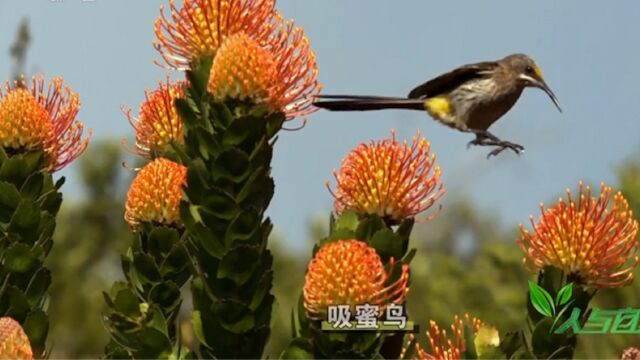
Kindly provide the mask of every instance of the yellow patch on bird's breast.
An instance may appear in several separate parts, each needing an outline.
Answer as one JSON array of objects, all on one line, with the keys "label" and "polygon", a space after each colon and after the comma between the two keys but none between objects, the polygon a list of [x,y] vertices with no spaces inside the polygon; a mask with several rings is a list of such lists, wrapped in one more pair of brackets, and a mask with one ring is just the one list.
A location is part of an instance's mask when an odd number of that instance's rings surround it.
[{"label": "yellow patch on bird's breast", "polygon": [[445,119],[450,116],[453,110],[450,102],[447,98],[443,97],[436,97],[432,98],[427,98],[424,103],[426,109],[429,114],[435,118],[440,119]]}]

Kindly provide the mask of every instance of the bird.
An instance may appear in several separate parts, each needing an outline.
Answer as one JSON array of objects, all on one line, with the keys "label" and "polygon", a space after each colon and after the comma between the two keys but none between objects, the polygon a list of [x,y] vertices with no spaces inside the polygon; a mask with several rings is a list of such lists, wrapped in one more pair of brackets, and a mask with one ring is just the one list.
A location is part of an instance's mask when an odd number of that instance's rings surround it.
[{"label": "bird", "polygon": [[411,90],[407,97],[363,96],[355,95],[318,95],[312,104],[317,107],[333,111],[364,111],[388,109],[405,109],[426,111],[433,118],[443,124],[460,131],[475,134],[475,139],[469,142],[467,147],[474,145],[495,147],[486,157],[496,156],[505,149],[510,149],[519,154],[524,151],[524,147],[516,143],[502,140],[487,130],[514,106],[525,88],[534,87],[543,90],[551,99],[559,112],[563,111],[555,94],[547,84],[540,68],[532,58],[525,54],[512,54],[496,61],[485,61],[461,66],[425,82]]}]

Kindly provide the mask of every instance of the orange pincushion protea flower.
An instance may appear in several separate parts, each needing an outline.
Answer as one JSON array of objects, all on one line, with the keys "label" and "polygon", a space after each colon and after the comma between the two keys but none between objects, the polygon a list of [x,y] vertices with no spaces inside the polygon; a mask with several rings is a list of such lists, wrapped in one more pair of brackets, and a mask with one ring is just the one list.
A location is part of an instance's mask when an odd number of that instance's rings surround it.
[{"label": "orange pincushion protea flower", "polygon": [[[546,266],[553,266],[577,278],[578,282],[588,285],[600,287],[617,287],[627,284],[633,280],[633,272],[639,261],[637,254],[639,245],[637,240],[638,224],[628,203],[620,192],[613,194],[611,188],[602,183],[599,197],[592,197],[590,186],[585,189],[580,181],[577,201],[572,196],[570,190],[567,190],[568,200],[560,198],[557,204],[545,210],[542,204],[540,206],[542,214],[536,223],[531,215],[531,222],[534,228],[533,232],[524,229],[522,223],[520,227],[522,236],[517,242],[526,255],[524,263],[535,269],[541,269]],[[609,207],[613,195],[613,207]]]},{"label": "orange pincushion protea flower", "polygon": [[266,43],[262,43],[252,38],[246,33],[241,33],[228,38],[220,48],[212,67],[208,87],[209,91],[217,98],[226,98],[251,99],[258,103],[266,104],[270,110],[283,112],[288,119],[305,116],[317,110],[311,103],[314,95],[318,95],[322,87],[317,81],[318,73],[316,58],[302,28],[295,27],[292,20],[284,22],[279,14],[276,20],[279,24],[278,29]]},{"label": "orange pincushion protea flower", "polygon": [[356,240],[339,240],[327,244],[321,247],[309,264],[306,275],[303,293],[305,309],[312,318],[321,318],[327,311],[328,305],[350,305],[353,311],[356,305],[366,304],[384,306],[390,303],[403,303],[409,290],[408,284],[409,274],[408,264],[401,264],[402,274],[394,283],[388,285],[395,263],[392,257],[389,263],[389,270],[385,270],[384,265],[375,250],[364,242]]},{"label": "orange pincushion protea flower", "polygon": [[136,138],[135,152],[144,157],[149,158],[153,158],[165,147],[172,141],[181,144],[184,142],[183,135],[183,124],[178,114],[174,104],[176,99],[184,98],[184,82],[179,81],[172,84],[167,76],[167,81],[165,85],[160,81],[157,89],[151,92],[145,91],[145,100],[140,106],[138,118],[133,118],[131,109],[123,109],[130,123],[135,128]]},{"label": "orange pincushion protea flower", "polygon": [[297,117],[304,117],[316,111],[316,107],[312,106],[313,97],[319,94],[323,87],[318,81],[318,70],[315,53],[311,49],[309,40],[301,27],[295,27],[293,20],[283,21],[282,17],[278,14],[276,18],[279,26],[267,45],[270,52],[274,55],[278,72],[274,87],[275,97],[279,104],[279,109],[290,119]]},{"label": "orange pincushion protea flower", "polygon": [[[438,326],[435,321],[430,321],[430,329],[425,332],[426,337],[430,346],[430,351],[426,350],[418,341],[414,342],[414,349],[412,359],[455,360],[461,359],[463,354],[467,347],[465,343],[464,331],[465,323],[474,334],[476,350],[481,349],[486,346],[499,346],[499,336],[496,329],[485,325],[478,319],[465,314],[463,318],[454,315],[454,322],[450,328],[453,336],[449,337],[446,330],[441,330]],[[409,338],[408,345],[416,338],[412,333]],[[401,357],[403,357],[408,348],[404,347]],[[483,332],[487,334],[479,334]]]},{"label": "orange pincushion protea flower", "polygon": [[19,323],[10,317],[2,317],[0,320],[0,359],[12,359],[29,360],[33,359],[32,351],[29,340]]},{"label": "orange pincushion protea flower", "polygon": [[[440,168],[435,163],[435,155],[430,153],[430,143],[417,132],[410,147],[407,142],[401,143],[396,140],[395,131],[392,131],[392,138],[375,143],[373,141],[368,145],[362,144],[350,152],[342,162],[340,172],[333,171],[337,183],[335,192],[326,184],[335,199],[335,210],[339,213],[349,210],[362,214],[377,215],[392,223],[396,223],[407,217],[412,217],[430,208],[446,192],[440,178]],[[433,214],[426,219],[434,218]]]},{"label": "orange pincushion protea flower", "polygon": [[153,44],[170,68],[187,69],[192,61],[206,55],[215,55],[226,37],[243,32],[259,42],[266,40],[272,33],[274,29],[274,24],[272,20],[276,13],[274,8],[275,0],[183,0],[182,8],[178,9],[174,0],[170,0],[170,20],[165,16],[163,7],[161,7],[161,14],[155,23],[155,32],[157,39]]},{"label": "orange pincushion protea flower", "polygon": [[222,45],[213,62],[211,74],[209,79],[208,88],[215,98],[220,99],[232,98],[242,100],[251,100],[257,103],[263,103],[271,110],[278,110],[279,105],[272,82],[277,75],[277,70],[275,60],[272,54],[257,42],[244,33],[239,33],[228,38]]},{"label": "orange pincushion protea flower", "polygon": [[151,223],[172,226],[181,226],[179,207],[182,196],[182,186],[186,184],[186,167],[179,164],[163,158],[158,158],[142,168],[133,181],[127,195],[125,220],[134,228],[143,223]]},{"label": "orange pincushion protea flower", "polygon": [[65,86],[61,77],[53,78],[45,88],[43,76],[33,76],[29,89],[25,79],[15,83],[6,82],[4,90],[0,89],[0,145],[10,152],[17,152],[42,150],[48,158],[48,171],[59,170],[78,157],[88,146],[88,137],[82,141],[83,123],[74,121],[79,109],[80,104],[78,95]]}]

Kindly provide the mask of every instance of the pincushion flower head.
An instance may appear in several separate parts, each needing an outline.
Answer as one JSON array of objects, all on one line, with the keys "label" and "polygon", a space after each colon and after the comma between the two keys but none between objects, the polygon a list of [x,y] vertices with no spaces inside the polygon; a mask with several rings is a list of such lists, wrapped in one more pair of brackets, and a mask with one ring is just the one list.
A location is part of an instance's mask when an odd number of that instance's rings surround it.
[{"label": "pincushion flower head", "polygon": [[274,21],[278,24],[272,35],[265,43],[252,37],[244,31],[229,37],[223,43],[214,59],[209,79],[208,88],[215,98],[223,100],[229,98],[245,100],[264,105],[271,111],[283,112],[288,119],[305,116],[317,110],[312,104],[313,97],[319,94],[322,86],[318,82],[318,72],[316,57],[302,28],[294,26],[293,20],[284,21],[279,14]]},{"label": "pincushion flower head", "polygon": [[2,317],[0,320],[0,359],[12,359],[29,360],[33,359],[33,355],[29,339],[18,322],[9,317]]},{"label": "pincushion flower head", "polygon": [[386,269],[374,248],[359,240],[339,240],[327,244],[320,248],[309,264],[306,275],[303,291],[304,305],[310,317],[318,319],[327,313],[328,305],[350,305],[352,312],[356,305],[379,305],[381,312],[386,304],[393,303],[399,304],[403,302],[409,290],[408,284],[409,274],[408,265],[402,263],[400,276],[393,282],[392,277],[396,264],[392,257]]},{"label": "pincushion flower head", "polygon": [[[450,328],[450,333],[445,329],[440,329],[435,321],[430,321],[429,328],[425,333],[428,346],[424,347],[415,337],[412,333],[409,338],[409,345],[415,339],[412,359],[454,360],[461,359],[468,346],[465,342],[465,325],[468,330],[473,331],[474,347],[478,356],[489,347],[497,347],[499,344],[499,335],[496,328],[484,324],[478,319],[465,314],[465,317],[454,316],[454,321]],[[405,347],[402,356],[404,359],[404,353],[409,349]]]},{"label": "pincushion flower head", "polygon": [[242,32],[259,42],[264,41],[272,35],[275,26],[273,20],[277,13],[274,8],[275,0],[183,0],[181,9],[177,7],[174,0],[170,0],[170,17],[165,16],[165,11],[161,6],[161,14],[155,22],[155,29],[156,39],[154,45],[169,67],[176,69],[188,69],[193,61],[205,56],[214,56],[226,38],[237,33]]},{"label": "pincushion flower head", "polygon": [[520,224],[521,237],[517,242],[525,254],[524,263],[535,270],[550,266],[560,269],[579,283],[599,287],[615,287],[627,284],[633,280],[633,272],[638,263],[638,223],[635,219],[627,201],[620,192],[614,193],[611,188],[602,183],[598,197],[593,196],[590,187],[580,182],[577,198],[572,197],[571,190],[567,190],[567,200],[560,198],[556,204],[546,209],[541,203],[541,215],[536,223],[531,216],[532,231],[527,230]]},{"label": "pincushion flower head", "polygon": [[[430,153],[430,143],[418,132],[413,138],[410,146],[407,141],[401,142],[396,140],[395,131],[392,131],[392,137],[375,143],[363,144],[352,150],[343,161],[339,172],[334,171],[334,176],[337,182],[335,192],[327,185],[335,199],[335,209],[338,214],[348,210],[367,215],[378,215],[390,223],[397,223],[406,218],[413,217],[430,208],[446,192],[440,178],[440,168],[435,163],[435,155]],[[426,218],[433,219],[435,213]]]},{"label": "pincushion flower head", "polygon": [[136,136],[135,152],[144,157],[149,158],[153,158],[160,153],[169,143],[174,142],[181,145],[184,141],[183,136],[183,124],[174,104],[176,99],[184,98],[184,82],[180,81],[173,83],[167,78],[166,84],[160,81],[158,87],[152,92],[145,91],[145,101],[140,105],[138,118],[133,117],[131,109],[123,109],[131,125],[134,127]]},{"label": "pincushion flower head", "polygon": [[163,158],[159,158],[144,166],[138,173],[132,183],[127,195],[125,219],[133,229],[143,223],[149,223],[170,226],[181,227],[179,207],[182,196],[182,188],[186,183],[186,168],[182,165]]},{"label": "pincushion flower head", "polygon": [[8,154],[35,151],[43,151],[46,157],[48,171],[59,170],[77,158],[88,146],[88,138],[82,139],[83,129],[83,123],[75,121],[80,105],[79,96],[70,90],[68,86],[64,85],[61,77],[54,78],[45,85],[44,76],[32,77],[30,85],[24,78],[13,83],[5,82],[4,91],[0,85],[0,144]]}]

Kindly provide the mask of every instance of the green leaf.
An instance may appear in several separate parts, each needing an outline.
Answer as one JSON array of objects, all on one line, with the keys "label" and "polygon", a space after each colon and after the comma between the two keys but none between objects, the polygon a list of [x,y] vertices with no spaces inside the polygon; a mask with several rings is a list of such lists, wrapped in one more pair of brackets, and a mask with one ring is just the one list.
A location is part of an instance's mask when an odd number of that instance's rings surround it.
[{"label": "green leaf", "polygon": [[10,305],[9,310],[5,316],[9,316],[15,319],[22,319],[27,315],[31,308],[29,304],[28,300],[22,290],[12,285],[8,285],[5,290],[9,297],[9,301]]},{"label": "green leaf", "polygon": [[206,194],[203,194],[202,205],[207,211],[219,218],[225,220],[230,220],[237,216],[241,209],[236,203],[234,199],[229,194],[222,190],[212,186]]},{"label": "green leaf", "polygon": [[568,283],[568,284],[561,288],[556,297],[556,305],[559,306],[564,304],[568,302],[570,299],[572,295],[573,283]]},{"label": "green leaf", "polygon": [[477,359],[478,357],[477,350],[475,345],[474,336],[474,332],[468,325],[464,325],[464,329],[463,333],[464,339],[464,343],[466,344],[466,348],[464,352],[464,357],[462,358],[469,359]]},{"label": "green leaf", "polygon": [[269,172],[268,168],[260,166],[252,172],[252,174],[246,182],[236,197],[238,204],[244,208],[251,207],[258,209],[263,209],[267,207],[273,196],[275,187],[273,179],[269,176]]},{"label": "green leaf", "polygon": [[327,238],[322,240],[321,241],[320,246],[322,246],[326,245],[326,244],[337,240],[352,239],[355,237],[355,233],[351,230],[345,229],[338,229],[336,230],[331,232]]},{"label": "green leaf", "polygon": [[228,331],[235,334],[241,334],[250,331],[255,325],[255,320],[253,314],[247,306],[238,301],[230,299],[220,300],[214,303],[214,311],[220,321],[221,326]]},{"label": "green leaf", "polygon": [[41,166],[43,162],[43,154],[41,151],[15,155],[4,161],[0,167],[0,181],[7,181],[13,183],[16,187],[20,188],[28,176],[38,170]]},{"label": "green leaf", "polygon": [[32,244],[36,241],[39,235],[38,230],[40,219],[40,211],[38,206],[34,202],[23,200],[18,206],[12,217],[7,231],[10,237],[13,237],[14,239],[25,243]]},{"label": "green leaf", "polygon": [[149,301],[160,306],[166,311],[171,311],[175,309],[179,306],[181,302],[180,291],[174,282],[170,281],[166,281],[155,284],[149,292]]},{"label": "green leaf", "polygon": [[355,231],[359,224],[358,215],[354,212],[350,211],[346,211],[339,216],[335,224],[335,230],[343,230]]},{"label": "green leaf", "polygon": [[9,222],[12,215],[18,205],[20,201],[20,194],[14,185],[8,182],[0,181],[0,222],[5,223]]},{"label": "green leaf", "polygon": [[222,258],[217,276],[220,280],[226,278],[235,282],[239,286],[245,283],[250,278],[253,271],[257,264],[260,254],[259,248],[254,246],[242,245],[238,245],[231,250]]},{"label": "green leaf", "polygon": [[208,346],[208,344],[206,343],[204,334],[202,321],[201,316],[201,312],[198,310],[194,310],[192,313],[192,317],[193,329],[196,336],[199,342],[203,344]]},{"label": "green leaf", "polygon": [[267,138],[271,139],[274,136],[280,131],[285,120],[285,115],[280,112],[276,113],[273,113],[268,116],[266,120],[267,128]]},{"label": "green leaf", "polygon": [[539,274],[538,284],[545,289],[550,293],[557,294],[557,293],[563,285],[565,276],[563,271],[555,267],[551,266],[545,266]]},{"label": "green leaf", "polygon": [[412,261],[415,256],[417,252],[417,248],[413,248],[402,258],[402,262],[408,264]]},{"label": "green leaf", "polygon": [[189,228],[189,232],[192,238],[211,256],[220,259],[225,253],[225,247],[223,242],[223,238],[215,235],[211,230],[201,224],[195,224]]},{"label": "green leaf", "polygon": [[[207,91],[208,80],[210,75],[210,70],[212,66],[213,60],[213,55],[207,55],[195,59],[193,64],[191,65],[191,69],[187,71],[186,76],[189,81],[189,88],[193,89],[197,91],[198,95],[203,96]],[[200,100],[199,98],[194,100]]]},{"label": "green leaf", "polygon": [[138,253],[134,255],[134,259],[133,264],[139,275],[143,276],[143,280],[152,283],[161,281],[162,279],[160,272],[153,258],[149,255],[145,253]]},{"label": "green leaf", "polygon": [[139,301],[135,294],[129,289],[121,289],[117,294],[114,301],[115,309],[119,312],[127,316],[132,317],[139,316],[140,312]]},{"label": "green leaf", "polygon": [[543,288],[539,286],[533,281],[529,280],[529,288],[530,298],[531,302],[535,309],[543,315],[548,317],[552,317],[555,313],[555,309],[551,295]]},{"label": "green leaf", "polygon": [[379,216],[375,215],[366,215],[360,222],[356,230],[356,238],[363,241],[369,242],[373,236],[376,232],[382,229],[388,229],[384,222]]},{"label": "green leaf", "polygon": [[300,337],[292,339],[280,356],[281,359],[314,359],[315,357],[313,353],[313,346],[310,340]]},{"label": "green leaf", "polygon": [[26,199],[34,201],[40,196],[43,186],[44,181],[44,177],[43,173],[32,173],[27,179],[20,189],[21,196]]},{"label": "green leaf", "polygon": [[[251,117],[242,117],[234,120],[229,126],[224,134],[222,144],[226,147],[238,146],[244,143],[249,146],[253,146],[257,142],[260,135],[260,123]],[[243,150],[247,151],[251,151],[251,148],[244,147]]]},{"label": "green leaf", "polygon": [[[575,346],[576,341],[576,337],[566,332],[562,334],[558,334],[552,333],[553,318],[545,318],[537,323],[532,332],[531,339],[531,346],[534,354],[538,358],[549,358],[550,355],[555,353],[555,358],[561,358],[565,359],[572,358],[572,346]],[[568,347],[559,353],[555,352],[559,349],[564,347]]]},{"label": "green leaf", "polygon": [[376,232],[371,239],[370,245],[375,248],[377,252],[385,263],[392,257],[397,260],[402,258],[403,254],[403,248],[402,239],[398,236],[390,229],[383,229]]},{"label": "green leaf", "polygon": [[[516,358],[515,355],[519,353],[528,353],[527,341],[522,331],[518,330],[519,331],[512,331],[508,332],[503,336],[501,336],[500,343],[499,347],[506,356],[507,359],[511,359]],[[530,356],[527,358],[531,358],[534,356]]]},{"label": "green leaf", "polygon": [[32,344],[36,343],[38,347],[43,347],[46,339],[49,327],[49,321],[47,316],[45,312],[38,309],[33,309],[27,316],[23,324],[23,328],[25,332],[29,338]]},{"label": "green leaf", "polygon": [[[251,301],[249,304],[249,308],[254,311],[260,306],[271,289],[273,282],[273,270],[269,270],[260,276],[260,279],[257,285],[251,287],[253,291]],[[268,268],[271,269],[270,265]]]},{"label": "green leaf", "polygon": [[43,267],[41,267],[32,278],[27,289],[25,294],[30,305],[33,307],[39,306],[47,296],[47,291],[51,283],[51,275],[49,270]]},{"label": "green leaf", "polygon": [[180,240],[180,235],[176,229],[162,226],[156,226],[148,233],[147,244],[148,252],[158,259],[161,256],[166,256],[172,250],[174,246]]},{"label": "green leaf", "polygon": [[150,359],[157,358],[167,358],[170,354],[172,350],[171,342],[166,334],[154,328],[144,327],[139,333],[140,350],[135,352],[135,357],[138,358]]},{"label": "green leaf", "polygon": [[259,214],[254,210],[249,209],[240,213],[230,224],[225,235],[225,242],[228,247],[236,241],[245,241],[251,238],[259,229],[261,224],[261,220]]},{"label": "green leaf", "polygon": [[31,247],[24,244],[19,243],[15,243],[10,246],[4,253],[3,264],[9,271],[19,273],[23,273],[28,271],[35,263],[37,259],[32,255]]},{"label": "green leaf", "polygon": [[214,181],[219,181],[221,178],[235,183],[240,183],[248,178],[251,172],[250,163],[248,156],[240,150],[235,148],[231,148],[222,152],[215,161],[212,171]]}]

